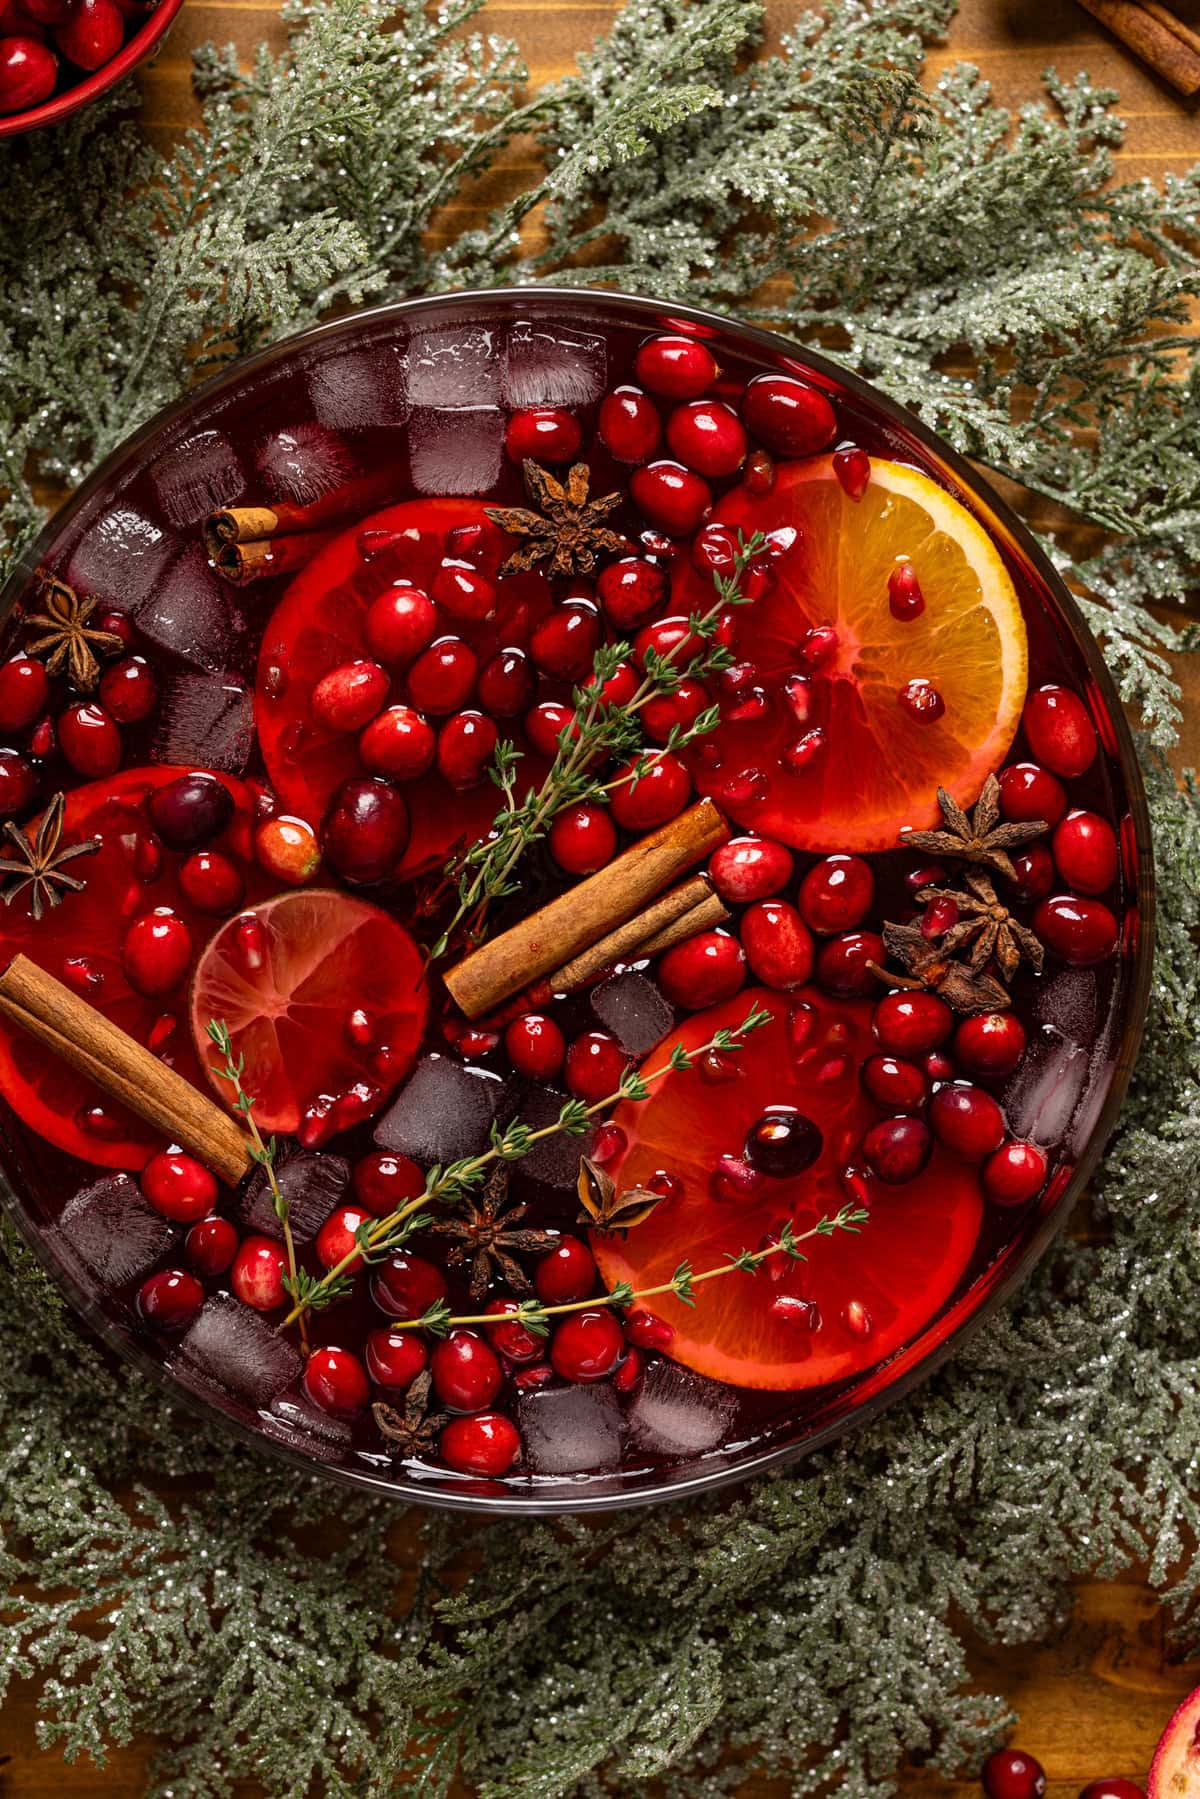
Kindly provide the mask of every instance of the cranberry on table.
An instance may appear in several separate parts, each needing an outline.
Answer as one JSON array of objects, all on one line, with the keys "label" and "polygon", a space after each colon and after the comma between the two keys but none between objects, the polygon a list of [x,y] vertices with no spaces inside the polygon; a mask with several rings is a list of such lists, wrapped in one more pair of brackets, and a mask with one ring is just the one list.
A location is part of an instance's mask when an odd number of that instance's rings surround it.
[{"label": "cranberry on table", "polygon": [[131,924],[125,935],[121,950],[122,966],[131,986],[141,995],[151,997],[168,993],[180,985],[189,970],[193,952],[192,934],[184,920],[169,908],[163,907],[142,915]]},{"label": "cranberry on table", "polygon": [[551,827],[548,838],[550,852],[559,867],[571,874],[590,874],[605,866],[611,859],[616,849],[617,833],[608,807],[589,802],[581,802],[560,812]]},{"label": "cranberry on table", "polygon": [[1116,835],[1109,823],[1096,813],[1085,810],[1075,810],[1068,813],[1055,830],[1052,842],[1053,856],[1063,880],[1080,893],[1093,896],[1105,892],[1115,881],[1118,868],[1118,848]]},{"label": "cranberry on table", "polygon": [[504,1036],[505,1050],[515,1071],[526,1078],[550,1082],[556,1077],[563,1064],[566,1048],[563,1032],[553,1019],[539,1013],[526,1013],[510,1022]]},{"label": "cranberry on table", "polygon": [[914,1178],[925,1168],[932,1151],[933,1141],[929,1128],[921,1119],[910,1116],[897,1116],[879,1122],[868,1130],[862,1142],[862,1153],[872,1172],[885,1184],[900,1185]]},{"label": "cranberry on table", "polygon": [[192,1267],[202,1274],[214,1277],[223,1273],[230,1267],[238,1250],[239,1238],[236,1227],[227,1219],[216,1215],[202,1219],[190,1228],[185,1239],[185,1254]]},{"label": "cranberry on table", "polygon": [[550,1357],[553,1368],[564,1379],[583,1384],[603,1380],[614,1371],[624,1351],[625,1341],[621,1326],[609,1309],[597,1308],[569,1314],[558,1324],[551,1342]]},{"label": "cranberry on table", "polygon": [[1072,966],[1091,966],[1109,959],[1115,952],[1118,940],[1117,920],[1111,910],[1098,900],[1062,894],[1045,898],[1037,907],[1032,920],[1032,929],[1050,951]]},{"label": "cranberry on table", "polygon": [[149,799],[148,810],[151,823],[166,845],[174,850],[188,850],[202,847],[224,831],[232,819],[234,811],[233,797],[228,788],[214,775],[200,770],[182,776],[155,791]]},{"label": "cranberry on table", "polygon": [[899,1112],[915,1112],[924,1104],[929,1092],[929,1080],[923,1069],[915,1063],[892,1055],[881,1054],[867,1058],[860,1068],[860,1080],[866,1094],[880,1105]]},{"label": "cranberry on table", "polygon": [[792,852],[785,846],[770,839],[749,835],[732,838],[712,853],[707,870],[721,899],[737,904],[768,898],[779,892],[790,878],[793,866]]},{"label": "cranberry on table", "polygon": [[527,654],[517,646],[499,649],[481,670],[478,681],[478,700],[483,709],[495,718],[508,718],[516,716],[525,710],[533,696],[535,679]]},{"label": "cranberry on table", "polygon": [[376,662],[360,658],[337,666],[318,681],[311,695],[311,708],[317,720],[330,730],[341,733],[359,730],[380,711],[387,697],[390,681],[385,669]]},{"label": "cranberry on table", "polygon": [[1031,1756],[1019,1750],[1005,1749],[996,1752],[985,1761],[981,1773],[981,1781],[988,1799],[1041,1799],[1046,1787],[1046,1777],[1040,1764]]},{"label": "cranberry on table", "polygon": [[430,589],[431,597],[451,618],[479,623],[493,616],[496,608],[497,594],[495,583],[471,564],[451,558],[444,561],[435,576]]},{"label": "cranberry on table", "polygon": [[424,1369],[428,1360],[427,1348],[414,1330],[394,1331],[378,1327],[367,1335],[364,1354],[366,1368],[371,1380],[380,1386],[393,1390],[405,1390]]},{"label": "cranberry on table", "polygon": [[438,735],[436,757],[439,772],[452,788],[461,791],[477,784],[484,779],[498,741],[498,731],[495,722],[481,711],[467,710],[458,713],[445,721]]},{"label": "cranberry on table", "polygon": [[16,656],[0,665],[0,730],[19,733],[29,728],[45,710],[50,690],[50,682],[44,665],[34,657]]},{"label": "cranberry on table", "polygon": [[1026,1047],[1026,1034],[1020,1019],[1011,1011],[977,1014],[962,1020],[957,1029],[953,1053],[966,1072],[974,1076],[999,1078],[1011,1074],[1020,1061]]},{"label": "cranberry on table", "polygon": [[0,38],[0,114],[20,113],[40,104],[53,92],[57,74],[57,60],[45,45],[28,34]]},{"label": "cranberry on table", "polygon": [[601,572],[597,582],[597,595],[609,622],[616,630],[623,631],[637,628],[662,605],[667,595],[668,584],[665,572],[658,564],[640,557],[625,557],[607,565]]},{"label": "cranberry on table", "polygon": [[836,417],[828,399],[818,389],[791,376],[762,374],[750,381],[741,400],[742,416],[750,431],[769,448],[786,457],[805,457],[827,448],[836,434]]},{"label": "cranberry on table", "polygon": [[199,1160],[184,1151],[172,1148],[155,1154],[146,1163],[139,1178],[143,1194],[160,1214],[177,1222],[190,1224],[207,1217],[216,1205],[218,1188],[216,1178]]},{"label": "cranberry on table", "polygon": [[394,665],[412,662],[432,641],[437,630],[438,616],[434,602],[421,590],[402,583],[386,589],[371,605],[364,620],[364,635],[367,647],[380,662]]},{"label": "cranberry on table", "polygon": [[287,1270],[287,1259],[283,1245],[270,1238],[257,1235],[246,1238],[242,1243],[233,1262],[230,1274],[230,1284],[236,1297],[248,1306],[261,1311],[275,1310],[283,1305],[287,1297],[283,1283]]},{"label": "cranberry on table", "polygon": [[852,931],[826,940],[818,952],[816,966],[816,979],[825,990],[838,997],[862,997],[877,992],[879,983],[870,964],[882,966],[885,956],[883,940],[877,933]]},{"label": "cranberry on table", "polygon": [[465,705],[474,690],[479,666],[476,652],[459,637],[447,636],[435,640],[418,657],[409,670],[407,681],[410,702],[420,711],[439,716],[455,712]]},{"label": "cranberry on table", "polygon": [[153,1274],[145,1280],[139,1290],[136,1303],[139,1314],[151,1325],[161,1329],[180,1329],[193,1320],[204,1302],[204,1289],[194,1275],[184,1270],[169,1268]]},{"label": "cranberry on table", "polygon": [[120,734],[111,717],[100,705],[90,702],[80,702],[66,707],[58,720],[58,738],[62,753],[75,772],[89,779],[104,778],[116,772],[121,762],[122,748]]},{"label": "cranberry on table", "polygon": [[508,1472],[520,1452],[520,1436],[515,1426],[503,1413],[485,1412],[472,1416],[452,1419],[443,1430],[439,1439],[439,1451],[450,1470],[479,1477],[497,1478]]},{"label": "cranberry on table", "polygon": [[334,1210],[322,1225],[315,1242],[316,1256],[326,1271],[345,1263],[345,1272],[353,1272],[362,1266],[363,1260],[357,1241],[357,1233],[371,1222],[374,1215],[365,1208],[353,1205],[342,1205]]},{"label": "cranberry on table", "polygon": [[1012,891],[1017,900],[1028,903],[1039,900],[1049,894],[1056,883],[1056,871],[1050,851],[1042,841],[1036,841],[1013,854],[1012,859],[1015,875]]},{"label": "cranberry on table", "polygon": [[63,55],[77,67],[91,72],[99,69],[112,58],[121,47],[124,37],[124,22],[119,8],[110,0],[75,0],[70,13],[65,23],[57,28],[55,34],[56,45]]},{"label": "cranberry on table", "polygon": [[437,1266],[426,1259],[401,1251],[393,1255],[375,1270],[371,1285],[372,1299],[382,1312],[399,1320],[423,1317],[434,1306],[445,1300],[448,1290],[444,1275]]},{"label": "cranberry on table", "polygon": [[1024,1204],[1042,1190],[1048,1167],[1047,1157],[1038,1146],[1025,1142],[1013,1141],[1004,1144],[991,1155],[984,1164],[981,1177],[985,1195],[995,1203],[1003,1206]]},{"label": "cranberry on table", "polygon": [[920,990],[907,990],[884,995],[876,1005],[872,1021],[874,1034],[883,1049],[905,1056],[918,1055],[938,1047],[949,1035],[953,1027],[953,1015],[948,1005],[935,994]]},{"label": "cranberry on table", "polygon": [[781,991],[789,991],[801,986],[808,980],[813,968],[814,947],[811,933],[795,908],[781,899],[769,898],[753,903],[742,916],[740,927],[741,942],[752,974],[766,985]]},{"label": "cranberry on table", "polygon": [[549,1305],[575,1302],[589,1296],[596,1280],[596,1265],[588,1246],[579,1237],[564,1235],[554,1248],[541,1257],[534,1270],[534,1286],[539,1299]]},{"label": "cranberry on table", "polygon": [[672,412],[667,421],[667,441],[672,454],[681,462],[696,473],[709,478],[722,478],[735,473],[743,464],[747,448],[746,433],[735,412],[724,401],[699,399],[681,405]]},{"label": "cranberry on table", "polygon": [[1008,822],[1041,822],[1052,829],[1066,813],[1068,802],[1064,788],[1055,775],[1035,762],[1019,762],[1004,768],[999,775],[999,803],[1002,818]]},{"label": "cranberry on table", "polygon": [[[611,789],[610,808],[614,820],[620,827],[633,833],[642,834],[666,823],[684,809],[691,792],[691,777],[685,765],[675,753],[655,751],[623,765],[617,772]],[[629,778],[636,768],[638,772],[636,781]]]},{"label": "cranberry on table", "polygon": [[1094,760],[1097,744],[1096,731],[1082,699],[1071,690],[1055,684],[1046,684],[1027,697],[1022,717],[1025,736],[1036,759],[1061,778],[1075,778],[1085,773]]},{"label": "cranberry on table", "polygon": [[698,399],[718,377],[721,369],[711,351],[698,340],[680,335],[664,335],[653,338],[641,346],[635,358],[635,370],[638,381],[653,393],[675,400]]},{"label": "cranberry on table", "polygon": [[150,665],[144,657],[132,656],[124,658],[105,669],[101,677],[98,691],[100,702],[112,718],[121,724],[138,723],[150,716],[157,702],[158,685]]},{"label": "cranberry on table", "polygon": [[667,999],[674,1005],[687,1010],[697,1010],[720,1003],[739,991],[746,980],[746,959],[741,944],[726,931],[713,930],[703,932],[669,949],[661,959],[658,970],[659,983]]},{"label": "cranberry on table", "polygon": [[217,915],[233,912],[241,905],[245,892],[245,884],[240,870],[228,857],[216,851],[198,851],[189,856],[179,870],[180,885],[189,902],[199,910]]},{"label": "cranberry on table", "polygon": [[494,1351],[473,1331],[458,1328],[436,1345],[429,1361],[434,1390],[443,1402],[462,1412],[480,1411],[490,1405],[495,1398],[502,1380],[502,1367]]},{"label": "cranberry on table", "polygon": [[811,868],[802,881],[798,896],[799,909],[809,927],[818,933],[829,934],[853,930],[867,914],[874,898],[875,882],[871,868],[862,858],[854,855],[834,854],[825,857]]},{"label": "cranberry on table", "polygon": [[487,1304],[485,1311],[494,1317],[497,1322],[488,1325],[489,1339],[494,1347],[508,1362],[521,1366],[537,1362],[542,1355],[543,1343],[525,1325],[512,1316],[520,1310],[517,1300],[497,1298]]},{"label": "cranberry on table", "polygon": [[948,1084],[938,1088],[930,1102],[929,1117],[934,1133],[945,1146],[965,1159],[978,1162],[1000,1146],[1005,1134],[1004,1114],[996,1100],[982,1089],[968,1084]]},{"label": "cranberry on table", "polygon": [[350,779],[337,788],[323,827],[323,850],[332,867],[348,881],[368,884],[387,878],[400,862],[409,839],[410,823],[407,805],[397,788],[378,778]]},{"label": "cranberry on table", "polygon": [[600,441],[616,461],[629,464],[645,462],[653,455],[661,440],[661,425],[655,405],[640,388],[627,383],[606,394],[600,408],[597,432]]},{"label": "cranberry on table", "polygon": [[254,841],[256,859],[267,872],[290,886],[300,886],[312,879],[320,868],[321,852],[317,834],[305,819],[284,815],[266,820],[257,827]]},{"label": "cranberry on table", "polygon": [[313,1350],[306,1363],[302,1383],[305,1394],[315,1406],[335,1416],[352,1416],[364,1409],[369,1398],[369,1383],[362,1363],[352,1351],[333,1346],[324,1346]]},{"label": "cranberry on table", "polygon": [[614,1037],[604,1031],[592,1031],[581,1034],[569,1045],[565,1061],[565,1078],[568,1089],[574,1096],[591,1104],[600,1101],[617,1092],[629,1060]]},{"label": "cranberry on table", "polygon": [[577,455],[582,443],[582,434],[578,421],[568,412],[560,408],[540,407],[515,412],[508,421],[505,437],[506,452],[513,461],[520,463],[527,459],[552,463],[569,461]]},{"label": "cranberry on table", "polygon": [[0,749],[0,818],[12,818],[23,812],[32,804],[38,788],[38,777],[31,763],[17,750],[5,747]]},{"label": "cranberry on table", "polygon": [[659,460],[635,470],[630,480],[630,495],[634,503],[651,524],[673,537],[686,537],[697,529],[708,514],[712,503],[711,490],[702,478],[674,460]]}]

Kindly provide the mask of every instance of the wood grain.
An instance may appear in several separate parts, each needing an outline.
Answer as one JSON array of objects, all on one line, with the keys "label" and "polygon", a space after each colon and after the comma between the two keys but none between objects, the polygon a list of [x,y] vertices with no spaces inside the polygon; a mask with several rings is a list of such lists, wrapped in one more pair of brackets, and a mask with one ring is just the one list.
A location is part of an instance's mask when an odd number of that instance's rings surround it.
[{"label": "wood grain", "polygon": [[[1050,1777],[1049,1799],[1071,1799],[1091,1778],[1118,1773],[1144,1778],[1153,1745],[1176,1699],[1200,1680],[1200,1664],[1179,1665],[1170,1657],[1163,1614],[1148,1589],[1132,1580],[1080,1583],[1074,1620],[1060,1639],[1029,1650],[978,1645],[971,1666],[980,1691],[1001,1692],[1021,1716],[1019,1741],[1042,1760]],[[1118,87],[1128,131],[1117,161],[1123,179],[1182,173],[1200,153],[1196,110],[1136,62],[1072,0],[964,0],[945,43],[928,58],[931,80],[960,59],[977,64],[1003,105],[1016,108],[1039,95],[1041,71],[1052,64],[1065,77],[1084,67],[1098,84]],[[142,75],[147,127],[163,147],[196,117],[188,82],[192,48],[209,39],[235,42],[245,59],[258,39],[282,40],[276,0],[189,0],[156,64]],[[13,1758],[0,1768],[0,1799],[75,1799],[79,1795],[140,1799],[152,1745],[141,1741],[115,1752],[102,1772],[85,1763],[70,1767],[35,1748],[36,1693],[18,1685],[0,1721],[0,1754]],[[487,27],[522,43],[534,82],[558,76],[610,21],[617,7],[592,0],[492,0],[484,17]],[[907,1799],[978,1799],[975,1782],[948,1783],[918,1768],[903,1777]],[[1184,670],[1191,705],[1183,756],[1200,762],[1200,673]],[[785,29],[802,7],[769,0],[772,37]],[[753,1780],[745,1788],[747,1799],[783,1798],[781,1786]],[[455,226],[474,224],[470,208],[462,206]],[[520,156],[507,179],[520,178]],[[506,178],[489,185],[488,202]]]}]

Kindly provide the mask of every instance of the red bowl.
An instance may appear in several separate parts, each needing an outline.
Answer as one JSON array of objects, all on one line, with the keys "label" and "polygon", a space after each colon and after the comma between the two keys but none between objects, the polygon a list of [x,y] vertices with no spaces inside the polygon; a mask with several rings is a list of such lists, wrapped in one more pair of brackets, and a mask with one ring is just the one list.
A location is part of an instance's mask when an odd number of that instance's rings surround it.
[{"label": "red bowl", "polygon": [[181,7],[184,0],[159,0],[154,10],[111,60],[68,89],[54,95],[38,106],[21,113],[0,116],[0,138],[17,135],[43,126],[58,124],[111,88],[151,56],[164,39]]}]

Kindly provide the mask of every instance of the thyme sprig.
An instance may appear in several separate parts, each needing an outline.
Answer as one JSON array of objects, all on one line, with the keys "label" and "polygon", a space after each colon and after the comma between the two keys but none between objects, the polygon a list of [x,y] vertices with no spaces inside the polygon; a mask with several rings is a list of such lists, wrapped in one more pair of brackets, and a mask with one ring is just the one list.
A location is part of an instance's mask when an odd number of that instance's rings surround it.
[{"label": "thyme sprig", "polygon": [[308,1311],[321,1309],[346,1295],[351,1274],[363,1263],[372,1264],[385,1259],[432,1222],[429,1205],[451,1206],[468,1198],[496,1163],[520,1161],[538,1143],[558,1133],[581,1136],[592,1118],[603,1114],[622,1100],[639,1102],[649,1097],[652,1084],[671,1072],[683,1072],[714,1050],[736,1052],[752,1032],[768,1022],[772,1014],[755,1005],[737,1027],[719,1029],[706,1041],[690,1051],[677,1041],[663,1065],[647,1076],[629,1069],[614,1092],[588,1105],[574,1098],[566,1102],[553,1122],[534,1131],[518,1120],[503,1127],[493,1126],[491,1146],[477,1155],[428,1170],[424,1191],[391,1214],[360,1225],[354,1248],[320,1278],[301,1282],[293,1293],[294,1305],[278,1329],[301,1320]]},{"label": "thyme sprig", "polygon": [[729,608],[751,603],[740,584],[747,568],[766,546],[766,536],[757,532],[746,538],[739,530],[732,565],[726,573],[713,572],[715,599],[706,612],[689,615],[690,635],[702,645],[683,663],[678,658],[688,638],[661,654],[651,649],[644,654],[640,684],[627,702],[617,706],[603,697],[604,685],[633,653],[630,643],[621,639],[598,649],[589,681],[572,692],[572,717],[558,734],[556,758],[540,786],[518,801],[516,789],[521,753],[509,739],[497,745],[490,774],[504,798],[489,835],[462,851],[445,872],[457,884],[457,906],[447,926],[430,951],[432,961],[444,955],[464,922],[469,941],[479,938],[490,904],[517,890],[516,870],[529,847],[544,836],[562,809],[585,800],[605,804],[617,786],[635,786],[658,761],[717,728],[720,708],[710,705],[689,726],[674,726],[665,742],[635,760],[633,767],[606,779],[597,772],[614,757],[628,759],[646,747],[639,716],[650,701],[673,694],[684,679],[701,679],[730,665],[730,652],[716,640],[721,617]]}]

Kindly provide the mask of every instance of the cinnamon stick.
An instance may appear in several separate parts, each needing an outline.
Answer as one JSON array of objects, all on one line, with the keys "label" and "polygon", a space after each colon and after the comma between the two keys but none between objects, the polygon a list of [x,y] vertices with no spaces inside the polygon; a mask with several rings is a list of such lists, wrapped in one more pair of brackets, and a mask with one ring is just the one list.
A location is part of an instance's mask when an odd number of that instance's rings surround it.
[{"label": "cinnamon stick", "polygon": [[637,959],[648,955],[659,954],[676,945],[688,940],[702,931],[713,929],[729,917],[729,910],[715,892],[711,892],[685,913],[636,946],[633,956]]},{"label": "cinnamon stick", "polygon": [[1103,24],[1128,48],[1181,94],[1190,97],[1200,92],[1200,49],[1195,42],[1195,35],[1156,0],[1079,0],[1085,9]]},{"label": "cinnamon stick", "polygon": [[210,546],[210,559],[219,574],[234,585],[240,586],[294,572],[307,565],[337,534],[333,529],[248,541],[227,541],[214,554]]},{"label": "cinnamon stick", "polygon": [[728,826],[712,800],[704,799],[655,832],[639,840],[608,865],[473,952],[446,973],[445,985],[463,1013],[471,1020],[494,1010],[506,999],[540,977],[562,968],[636,915],[677,876],[700,861],[728,837]]},{"label": "cinnamon stick", "polygon": [[209,515],[202,530],[209,559],[217,563],[222,546],[313,532],[350,523],[395,496],[396,486],[393,470],[386,468],[374,474],[347,481],[319,499],[306,505],[285,501],[222,508]]},{"label": "cinnamon stick", "polygon": [[705,875],[697,875],[664,895],[645,910],[603,937],[547,977],[545,984],[550,994],[566,994],[584,986],[619,960],[641,954],[646,940],[664,931],[714,895]]},{"label": "cinnamon stick", "polygon": [[25,1030],[113,1098],[192,1153],[229,1185],[237,1185],[253,1166],[248,1139],[225,1111],[96,1009],[24,955],[18,953],[0,975],[0,1014]]}]

